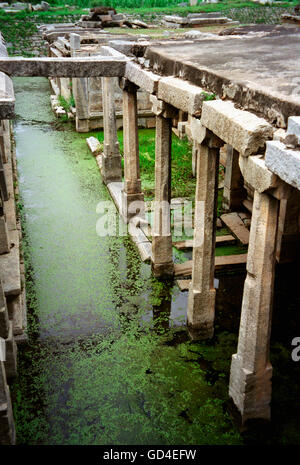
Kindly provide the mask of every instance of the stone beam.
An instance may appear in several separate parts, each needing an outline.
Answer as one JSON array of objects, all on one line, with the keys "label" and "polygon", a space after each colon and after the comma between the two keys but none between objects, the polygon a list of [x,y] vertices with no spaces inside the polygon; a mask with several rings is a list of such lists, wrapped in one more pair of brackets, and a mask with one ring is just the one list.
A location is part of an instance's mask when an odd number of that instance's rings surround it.
[{"label": "stone beam", "polygon": [[154,95],[150,95],[150,100],[152,104],[152,109],[153,113],[157,116],[162,116],[160,117],[171,119],[175,117],[177,112],[176,108],[159,99]]},{"label": "stone beam", "polygon": [[267,143],[267,148],[265,158],[265,163],[267,168],[274,173],[284,181],[288,184],[300,190],[300,148],[294,149],[289,149],[282,143],[278,141],[271,141]]},{"label": "stone beam", "polygon": [[130,58],[118,58],[107,56],[93,56],[91,57],[82,57],[60,58],[45,57],[41,58],[30,58],[14,57],[10,58],[4,57],[0,57],[0,71],[10,76],[32,77],[37,76],[50,77],[117,77],[124,76],[126,63]]},{"label": "stone beam", "polygon": [[277,176],[271,171],[266,167],[265,161],[262,156],[251,156],[246,158],[241,156],[239,159],[239,165],[243,176],[246,182],[250,184],[254,189],[261,193],[278,186],[279,180]]},{"label": "stone beam", "polygon": [[161,77],[149,71],[145,70],[135,63],[131,62],[127,62],[125,72],[125,77],[130,81],[135,84],[143,90],[152,94],[157,94],[159,78]]},{"label": "stone beam", "polygon": [[219,100],[203,102],[201,123],[225,142],[230,145],[242,155],[246,157],[257,153],[260,148],[264,148],[266,141],[272,138],[274,129],[268,122],[247,111],[237,109],[232,102]]},{"label": "stone beam", "polygon": [[159,80],[158,85],[158,92],[157,94],[158,98],[187,113],[194,116],[201,116],[202,105],[207,97],[207,93],[205,92],[199,87],[181,79],[173,77],[164,77]]}]

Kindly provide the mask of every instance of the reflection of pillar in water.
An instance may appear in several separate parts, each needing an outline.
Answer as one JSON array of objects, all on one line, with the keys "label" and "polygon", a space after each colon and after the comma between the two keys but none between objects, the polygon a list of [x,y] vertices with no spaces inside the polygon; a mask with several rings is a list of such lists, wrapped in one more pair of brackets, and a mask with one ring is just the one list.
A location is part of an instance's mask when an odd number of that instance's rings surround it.
[{"label": "reflection of pillar in water", "polygon": [[153,286],[153,291],[152,296],[155,302],[160,302],[153,305],[153,320],[155,329],[159,332],[165,330],[169,329],[169,322],[171,311],[172,294],[171,291],[171,282],[166,281],[162,282],[158,282],[154,277],[153,279],[153,283],[159,283],[159,286]]}]

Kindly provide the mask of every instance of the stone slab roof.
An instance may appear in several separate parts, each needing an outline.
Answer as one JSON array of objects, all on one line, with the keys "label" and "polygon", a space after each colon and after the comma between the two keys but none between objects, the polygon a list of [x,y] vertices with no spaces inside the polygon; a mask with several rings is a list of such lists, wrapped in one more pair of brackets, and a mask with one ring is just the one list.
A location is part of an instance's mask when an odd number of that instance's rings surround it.
[{"label": "stone slab roof", "polygon": [[280,127],[286,127],[288,115],[300,115],[300,28],[295,28],[276,27],[276,31],[260,32],[238,36],[223,36],[205,35],[200,39],[183,43],[177,41],[165,43],[149,45],[144,56],[149,60],[151,70],[165,76],[178,76],[209,91],[216,93],[221,98],[230,99],[239,104],[240,107],[254,112]]}]

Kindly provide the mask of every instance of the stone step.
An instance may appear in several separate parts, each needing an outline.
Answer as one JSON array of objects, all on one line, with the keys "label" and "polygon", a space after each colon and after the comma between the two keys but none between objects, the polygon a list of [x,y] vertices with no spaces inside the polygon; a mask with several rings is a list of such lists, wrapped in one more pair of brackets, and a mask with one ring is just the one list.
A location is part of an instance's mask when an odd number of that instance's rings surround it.
[{"label": "stone step", "polygon": [[221,219],[224,224],[229,228],[232,233],[243,245],[247,245],[249,242],[249,237],[250,233],[248,229],[247,229],[239,215],[235,212],[231,212],[233,213],[229,213],[221,215]]},{"label": "stone step", "polygon": [[[247,254],[236,254],[238,255],[233,255],[221,256],[215,257],[215,270],[219,270],[225,268],[230,268],[236,266],[245,265],[247,261]],[[182,277],[186,276],[187,277],[192,275],[192,267],[193,261],[189,260],[181,264],[174,264],[174,277]]]},{"label": "stone step", "polygon": [[119,212],[123,211],[122,210],[122,192],[124,188],[124,183],[122,182],[111,182],[107,184],[107,187],[116,206]]},{"label": "stone step", "polygon": [[[216,236],[216,246],[221,245],[227,245],[235,243],[236,239],[231,235],[225,235],[221,236]],[[194,240],[190,239],[191,240],[177,241],[173,242],[173,246],[177,248],[178,250],[182,250],[186,249],[193,248],[193,244]]]}]

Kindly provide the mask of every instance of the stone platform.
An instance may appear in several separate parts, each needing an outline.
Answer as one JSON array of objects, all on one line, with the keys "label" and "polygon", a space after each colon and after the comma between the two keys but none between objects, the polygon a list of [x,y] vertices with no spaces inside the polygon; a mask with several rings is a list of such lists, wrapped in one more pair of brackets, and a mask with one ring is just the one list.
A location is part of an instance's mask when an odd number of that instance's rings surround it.
[{"label": "stone platform", "polygon": [[300,53],[300,29],[281,26],[270,28],[266,31],[251,32],[242,36],[217,36],[204,34],[202,38],[184,43],[176,41],[148,46],[144,57],[149,60],[150,68],[156,72],[165,76],[178,76],[208,91],[213,92],[222,98],[226,98],[238,103],[240,107],[255,112],[279,127],[286,127],[288,115],[300,115],[300,60],[295,59]]}]

